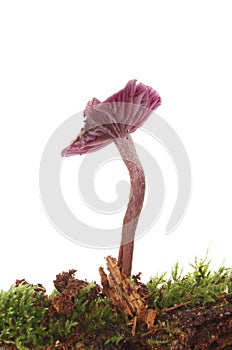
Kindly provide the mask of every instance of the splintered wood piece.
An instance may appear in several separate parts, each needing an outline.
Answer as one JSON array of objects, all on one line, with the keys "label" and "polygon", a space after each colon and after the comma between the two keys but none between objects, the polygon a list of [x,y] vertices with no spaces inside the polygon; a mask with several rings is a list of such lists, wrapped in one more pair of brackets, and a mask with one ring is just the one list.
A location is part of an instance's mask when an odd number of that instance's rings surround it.
[{"label": "splintered wood piece", "polygon": [[147,324],[148,329],[154,327],[154,323],[156,318],[157,313],[156,310],[148,309],[148,306],[145,300],[135,289],[131,282],[124,273],[122,273],[116,263],[116,259],[109,256],[106,258],[107,264],[107,268],[109,271],[108,277],[101,266],[99,271],[101,278],[101,282],[103,287],[103,291],[106,296],[111,299],[113,304],[123,312],[129,316],[129,317],[134,318],[132,330],[131,332],[135,334],[137,319],[141,320]]},{"label": "splintered wood piece", "polygon": [[134,336],[136,331],[137,320],[137,316],[136,315],[133,319],[133,323],[131,332],[132,336]]}]

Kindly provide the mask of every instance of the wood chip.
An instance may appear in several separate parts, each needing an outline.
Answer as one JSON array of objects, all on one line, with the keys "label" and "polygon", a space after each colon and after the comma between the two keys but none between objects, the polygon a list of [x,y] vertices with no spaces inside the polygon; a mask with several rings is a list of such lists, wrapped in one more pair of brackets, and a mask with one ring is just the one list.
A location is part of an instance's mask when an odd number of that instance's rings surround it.
[{"label": "wood chip", "polygon": [[119,309],[133,319],[132,333],[134,336],[137,322],[137,319],[143,321],[147,325],[148,329],[153,328],[157,313],[157,311],[153,309],[149,309],[145,299],[138,293],[134,287],[131,282],[124,273],[122,273],[116,263],[116,259],[110,256],[106,257],[107,264],[107,268],[109,272],[108,276],[100,266],[99,272],[101,277],[101,282],[103,287],[103,291],[106,296],[112,300],[113,305]]}]

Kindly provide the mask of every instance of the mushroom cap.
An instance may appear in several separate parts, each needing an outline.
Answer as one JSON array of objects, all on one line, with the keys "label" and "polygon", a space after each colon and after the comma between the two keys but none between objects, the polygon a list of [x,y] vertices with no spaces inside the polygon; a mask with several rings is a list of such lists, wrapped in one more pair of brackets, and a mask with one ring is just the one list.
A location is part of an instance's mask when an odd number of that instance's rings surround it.
[{"label": "mushroom cap", "polygon": [[150,115],[161,103],[161,99],[158,93],[152,88],[141,83],[136,86],[136,80],[130,80],[125,87],[125,88],[114,94],[108,98],[103,102],[101,102],[95,98],[87,103],[84,113],[85,118],[86,118],[84,126],[73,142],[66,148],[62,152],[62,156],[68,156],[92,152],[104,147],[110,143],[116,138],[121,138],[126,137],[127,134],[134,132],[137,128],[141,127],[146,120]]}]

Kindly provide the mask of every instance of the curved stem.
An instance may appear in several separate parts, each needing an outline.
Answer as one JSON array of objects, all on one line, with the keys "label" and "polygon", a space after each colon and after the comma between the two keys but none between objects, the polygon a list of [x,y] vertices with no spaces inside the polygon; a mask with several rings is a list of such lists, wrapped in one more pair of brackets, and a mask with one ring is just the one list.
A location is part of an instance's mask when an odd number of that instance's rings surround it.
[{"label": "curved stem", "polygon": [[145,191],[145,177],[143,169],[138,157],[133,141],[129,133],[126,138],[119,138],[114,140],[115,143],[124,162],[127,167],[130,176],[131,188],[128,206],[125,214],[123,222],[121,243],[119,251],[118,260],[118,265],[122,271],[128,276],[131,274],[134,244],[135,231],[136,229],[140,213],[142,209],[144,199]]}]

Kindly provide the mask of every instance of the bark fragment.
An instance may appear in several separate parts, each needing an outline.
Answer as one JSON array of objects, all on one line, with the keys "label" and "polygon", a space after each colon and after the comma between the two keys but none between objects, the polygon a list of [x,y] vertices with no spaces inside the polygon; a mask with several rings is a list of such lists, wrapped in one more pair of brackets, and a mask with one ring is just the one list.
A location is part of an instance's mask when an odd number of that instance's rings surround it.
[{"label": "bark fragment", "polygon": [[137,292],[135,288],[125,274],[121,272],[119,268],[116,263],[116,259],[109,256],[106,258],[107,264],[107,268],[109,271],[108,277],[101,266],[99,272],[101,277],[101,281],[103,288],[103,292],[106,296],[112,300],[113,305],[129,316],[131,318],[133,318],[132,334],[135,334],[136,325],[137,319],[145,323],[149,329],[153,328],[155,319],[156,319],[157,311],[152,309],[149,309],[145,299]]}]

